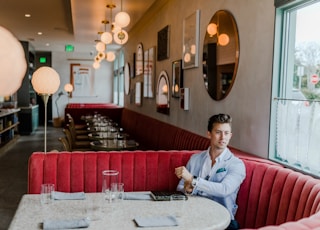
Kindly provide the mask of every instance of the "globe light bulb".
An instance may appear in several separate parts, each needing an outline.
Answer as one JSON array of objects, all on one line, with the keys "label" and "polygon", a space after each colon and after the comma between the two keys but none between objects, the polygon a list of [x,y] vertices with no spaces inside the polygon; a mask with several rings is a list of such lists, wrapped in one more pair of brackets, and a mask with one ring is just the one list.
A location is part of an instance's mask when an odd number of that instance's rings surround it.
[{"label": "globe light bulb", "polygon": [[101,41],[106,44],[110,44],[112,41],[112,34],[109,32],[105,32],[103,33],[102,33],[101,37]]},{"label": "globe light bulb", "polygon": [[224,46],[225,46],[229,43],[229,39],[230,40],[228,35],[226,34],[220,34],[218,40],[219,45]]},{"label": "globe light bulb", "polygon": [[115,17],[115,21],[118,26],[122,28],[123,28],[129,25],[130,21],[130,17],[128,13],[122,11],[122,12],[117,13]]}]

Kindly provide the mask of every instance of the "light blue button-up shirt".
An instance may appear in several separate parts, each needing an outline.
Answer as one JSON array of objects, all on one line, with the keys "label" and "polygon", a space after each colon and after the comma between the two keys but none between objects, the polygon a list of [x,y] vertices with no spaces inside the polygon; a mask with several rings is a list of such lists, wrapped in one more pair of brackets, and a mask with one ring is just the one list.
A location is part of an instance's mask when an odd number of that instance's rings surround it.
[{"label": "light blue button-up shirt", "polygon": [[[241,184],[245,178],[246,175],[245,166],[242,160],[234,156],[232,152],[227,148],[216,158],[215,164],[211,167],[211,159],[209,155],[210,146],[209,149],[205,151],[192,155],[186,167],[191,174],[198,177],[196,185],[193,190],[192,195],[197,195],[209,198],[221,204],[227,208],[230,214],[233,220],[237,210],[236,198]],[[184,181],[182,178],[177,186],[177,190],[184,191]]]}]

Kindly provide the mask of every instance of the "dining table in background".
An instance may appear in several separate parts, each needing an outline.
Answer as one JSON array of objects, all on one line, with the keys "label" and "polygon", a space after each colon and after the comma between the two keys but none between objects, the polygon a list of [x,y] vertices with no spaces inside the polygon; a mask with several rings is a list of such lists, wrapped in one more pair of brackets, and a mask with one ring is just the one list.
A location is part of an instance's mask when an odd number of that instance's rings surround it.
[{"label": "dining table in background", "polygon": [[[174,230],[193,230],[195,229],[200,230],[204,229],[209,230],[219,230],[224,229],[230,224],[230,215],[227,209],[223,206],[216,202],[206,198],[195,196],[189,196],[187,201],[163,201],[143,200],[120,200],[110,203],[104,200],[102,193],[86,193],[86,200],[55,200],[50,204],[46,205],[42,205],[40,201],[40,195],[36,194],[27,194],[23,196],[9,228],[9,230],[17,230],[26,229],[31,230],[42,229],[42,224],[44,220],[52,219],[59,220],[78,219],[87,217],[91,218],[90,224],[87,229],[124,229],[128,230],[135,229],[139,229],[134,220],[138,218],[159,218],[167,216],[175,216],[178,222],[178,226],[154,227],[143,227],[144,230],[155,230],[159,229]],[[88,213],[88,208],[93,204],[101,209],[97,209],[97,213]],[[92,217],[87,215],[93,215]]]}]

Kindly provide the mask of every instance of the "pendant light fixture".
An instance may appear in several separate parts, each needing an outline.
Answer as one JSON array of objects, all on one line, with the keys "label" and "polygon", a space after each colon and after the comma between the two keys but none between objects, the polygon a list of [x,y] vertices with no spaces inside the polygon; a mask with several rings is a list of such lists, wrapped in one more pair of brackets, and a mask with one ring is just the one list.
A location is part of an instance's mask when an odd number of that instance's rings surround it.
[{"label": "pendant light fixture", "polygon": [[120,12],[116,14],[115,18],[115,22],[119,27],[123,28],[128,26],[130,22],[130,17],[128,13],[123,11],[122,2],[122,0],[121,1],[121,10]]}]

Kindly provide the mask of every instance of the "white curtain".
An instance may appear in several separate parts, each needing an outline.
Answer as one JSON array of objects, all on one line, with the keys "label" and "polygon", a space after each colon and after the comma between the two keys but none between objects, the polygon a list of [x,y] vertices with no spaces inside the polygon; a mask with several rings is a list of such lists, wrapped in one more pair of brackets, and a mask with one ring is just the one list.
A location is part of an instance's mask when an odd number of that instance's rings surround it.
[{"label": "white curtain", "polygon": [[285,100],[277,99],[277,118],[276,155],[278,159],[288,163],[290,165],[307,170],[318,173],[320,164],[320,103],[311,101]]}]

